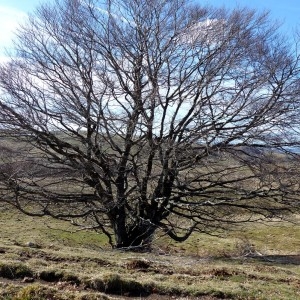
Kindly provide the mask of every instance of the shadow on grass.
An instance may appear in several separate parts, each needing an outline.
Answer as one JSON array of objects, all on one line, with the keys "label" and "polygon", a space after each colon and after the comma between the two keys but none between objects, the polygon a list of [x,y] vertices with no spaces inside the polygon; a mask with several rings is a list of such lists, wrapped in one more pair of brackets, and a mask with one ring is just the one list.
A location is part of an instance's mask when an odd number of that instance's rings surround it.
[{"label": "shadow on grass", "polygon": [[252,259],[260,261],[278,264],[285,264],[296,265],[300,265],[300,255],[263,255],[259,256],[255,256],[251,257]]},{"label": "shadow on grass", "polygon": [[254,254],[254,255],[232,256],[212,256],[208,258],[201,257],[201,260],[205,260],[209,262],[217,261],[231,263],[234,265],[244,262],[255,263],[265,263],[268,265],[289,265],[300,266],[300,255],[272,255]]}]

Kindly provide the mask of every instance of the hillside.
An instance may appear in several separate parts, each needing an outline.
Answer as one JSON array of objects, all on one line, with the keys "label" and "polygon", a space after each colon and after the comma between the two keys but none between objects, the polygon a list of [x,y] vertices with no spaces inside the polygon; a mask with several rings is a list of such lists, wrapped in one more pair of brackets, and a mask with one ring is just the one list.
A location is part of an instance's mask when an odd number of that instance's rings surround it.
[{"label": "hillside", "polygon": [[100,299],[230,299],[299,299],[300,273],[300,228],[290,223],[277,223],[267,226],[260,224],[251,224],[237,231],[230,232],[222,238],[198,234],[191,237],[187,242],[180,244],[170,241],[158,233],[152,253],[133,253],[110,250],[103,236],[93,232],[75,231],[69,224],[44,218],[36,219],[22,215],[5,207],[1,207],[0,212],[0,300],[61,299],[87,300]]}]

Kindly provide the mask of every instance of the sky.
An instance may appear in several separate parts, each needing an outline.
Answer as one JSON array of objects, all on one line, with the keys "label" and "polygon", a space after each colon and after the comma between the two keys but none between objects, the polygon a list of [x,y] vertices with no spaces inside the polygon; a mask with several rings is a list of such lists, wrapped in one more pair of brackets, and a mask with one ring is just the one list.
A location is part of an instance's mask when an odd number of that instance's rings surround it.
[{"label": "sky", "polygon": [[[248,7],[257,9],[258,11],[269,10],[272,18],[284,23],[282,30],[283,30],[286,35],[293,31],[298,24],[300,29],[300,0],[249,0],[194,0],[195,2],[212,5],[217,7],[224,6],[228,8],[232,8],[237,6],[242,7]],[[14,35],[14,31],[17,29],[18,23],[25,19],[27,13],[32,13],[37,6],[44,1],[50,2],[54,0],[0,0],[0,26],[1,30],[0,37],[0,61],[6,58],[4,48],[11,48],[11,41]]]},{"label": "sky", "polygon": [[[273,19],[283,23],[282,29],[286,34],[291,33],[298,25],[300,29],[300,1],[298,0],[245,0],[207,0],[204,2],[217,7],[221,7],[224,6],[228,8],[241,7],[247,7],[255,9],[259,11],[270,11],[270,17]],[[205,1],[198,0],[199,4],[200,3]]]},{"label": "sky", "polygon": [[[33,12],[38,5],[44,1],[42,0],[0,0],[0,26],[1,30],[0,35],[0,62],[5,60],[5,49],[11,47],[11,42],[14,36],[14,33],[19,23],[26,19],[27,14]],[[47,1],[53,1],[49,0]]]}]

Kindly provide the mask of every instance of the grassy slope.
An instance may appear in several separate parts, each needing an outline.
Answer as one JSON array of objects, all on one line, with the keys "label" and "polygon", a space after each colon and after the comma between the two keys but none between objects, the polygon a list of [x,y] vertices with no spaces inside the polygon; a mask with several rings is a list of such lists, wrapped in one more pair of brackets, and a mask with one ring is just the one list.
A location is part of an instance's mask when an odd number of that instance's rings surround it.
[{"label": "grassy slope", "polygon": [[[153,254],[124,253],[110,250],[104,237],[94,232],[75,231],[67,223],[55,221],[46,218],[34,219],[6,209],[0,209],[0,273],[4,278],[0,278],[0,299],[28,300],[33,299],[74,299],[79,300],[106,299],[113,298],[112,293],[118,293],[125,297],[131,295],[139,297],[148,293],[161,294],[158,298],[163,299],[163,295],[174,294],[177,298],[184,295],[200,298],[206,294],[207,299],[300,299],[300,274],[300,228],[286,223],[269,226],[251,224],[239,231],[229,233],[223,238],[201,235],[195,235],[185,243],[178,244],[158,235],[155,241]],[[35,279],[34,283],[23,283],[24,276]],[[248,254],[259,255],[254,258]]]}]

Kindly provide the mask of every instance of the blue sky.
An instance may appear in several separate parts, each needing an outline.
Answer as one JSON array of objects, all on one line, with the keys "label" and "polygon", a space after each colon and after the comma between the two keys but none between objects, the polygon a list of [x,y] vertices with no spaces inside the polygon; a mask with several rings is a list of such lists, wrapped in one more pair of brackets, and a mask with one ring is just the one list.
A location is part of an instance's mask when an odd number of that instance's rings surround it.
[{"label": "blue sky", "polygon": [[232,8],[237,6],[242,7],[247,7],[256,9],[259,11],[263,11],[265,10],[270,11],[270,17],[275,20],[282,22],[284,22],[283,27],[284,32],[290,32],[294,30],[298,25],[300,29],[300,1],[298,0],[245,0],[208,0],[204,1],[198,0],[199,3],[204,2],[202,3],[207,3],[217,7],[224,6],[228,8]]},{"label": "blue sky", "polygon": [[5,46],[7,48],[11,47],[11,41],[14,35],[14,31],[15,31],[19,23],[26,18],[26,14],[34,11],[35,7],[43,0],[0,0],[0,26],[1,30],[0,37],[0,61],[5,59],[5,55],[4,50]]},{"label": "blue sky", "polygon": [[[230,8],[238,6],[242,7],[247,6],[251,8],[255,8],[258,10],[270,10],[271,14],[271,18],[284,22],[283,31],[288,34],[298,25],[300,26],[300,0],[249,0],[193,0],[200,3],[213,5],[218,7],[223,6]],[[17,24],[25,18],[27,13],[33,12],[36,6],[43,1],[49,2],[53,0],[0,0],[0,26],[1,30],[0,39],[0,60],[4,55],[3,48],[11,46],[10,42],[13,36],[13,32],[17,28]]]}]

